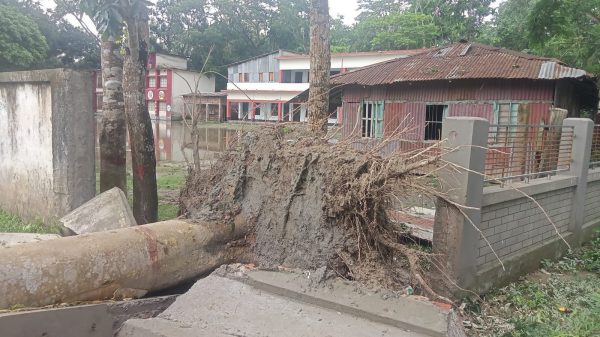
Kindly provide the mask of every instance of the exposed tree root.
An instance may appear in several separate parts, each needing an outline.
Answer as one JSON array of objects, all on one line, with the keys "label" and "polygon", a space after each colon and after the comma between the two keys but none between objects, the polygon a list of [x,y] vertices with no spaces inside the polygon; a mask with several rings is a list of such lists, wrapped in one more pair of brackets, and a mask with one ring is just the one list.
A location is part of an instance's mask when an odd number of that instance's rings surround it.
[{"label": "exposed tree root", "polygon": [[388,220],[387,211],[391,206],[391,199],[410,194],[437,195],[425,178],[420,180],[416,172],[431,170],[440,159],[441,151],[432,151],[435,147],[383,157],[376,151],[358,151],[349,139],[332,144],[325,138],[312,137],[303,127],[291,127],[281,127],[266,127],[260,131],[246,134],[210,169],[191,173],[181,195],[181,210],[191,217],[205,220],[242,217],[256,222],[249,250],[259,265],[270,267],[318,268],[326,265],[344,278],[357,280],[372,285],[399,289],[410,283],[431,297],[446,302],[450,301],[435,293],[423,278],[424,272],[421,265],[427,263],[430,254],[402,244],[407,235]]}]

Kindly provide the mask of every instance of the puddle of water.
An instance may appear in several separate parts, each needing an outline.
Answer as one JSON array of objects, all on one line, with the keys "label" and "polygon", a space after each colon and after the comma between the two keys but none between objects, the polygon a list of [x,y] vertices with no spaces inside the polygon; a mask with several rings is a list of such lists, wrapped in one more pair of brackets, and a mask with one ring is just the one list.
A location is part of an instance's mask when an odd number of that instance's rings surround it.
[{"label": "puddle of water", "polygon": [[[152,121],[157,162],[165,161],[172,162],[185,162],[185,156],[192,161],[191,130],[183,121]],[[208,160],[214,158],[214,155],[225,150],[227,146],[236,134],[235,130],[228,129],[215,126],[199,127],[200,141],[199,151],[200,153],[200,158]],[[99,137],[101,126],[100,119],[97,119],[96,130],[96,164],[99,165]],[[129,138],[127,138],[127,160],[129,164],[131,156],[129,144]]]}]

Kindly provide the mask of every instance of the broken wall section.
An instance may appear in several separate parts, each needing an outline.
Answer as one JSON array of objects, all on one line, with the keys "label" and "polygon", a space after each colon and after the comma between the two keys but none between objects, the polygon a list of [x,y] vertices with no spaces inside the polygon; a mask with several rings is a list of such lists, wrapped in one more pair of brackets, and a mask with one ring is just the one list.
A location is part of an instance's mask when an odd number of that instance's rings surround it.
[{"label": "broken wall section", "polygon": [[92,198],[95,194],[95,122],[92,107],[92,77],[90,73],[63,69],[51,69],[48,70],[0,73],[0,208],[18,215],[26,220],[37,220],[46,221],[60,217]]}]

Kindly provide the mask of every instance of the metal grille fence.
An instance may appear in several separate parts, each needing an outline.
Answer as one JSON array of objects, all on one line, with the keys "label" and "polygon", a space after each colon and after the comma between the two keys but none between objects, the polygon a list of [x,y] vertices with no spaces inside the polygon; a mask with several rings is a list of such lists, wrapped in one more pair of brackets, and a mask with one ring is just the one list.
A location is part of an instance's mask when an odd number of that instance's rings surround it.
[{"label": "metal grille fence", "polygon": [[492,125],[489,129],[487,154],[485,164],[485,182],[523,181],[552,176],[562,171],[570,170],[573,141],[574,128],[560,125]]},{"label": "metal grille fence", "polygon": [[600,125],[595,125],[594,127],[593,134],[591,150],[590,167],[591,168],[595,168],[600,167]]}]

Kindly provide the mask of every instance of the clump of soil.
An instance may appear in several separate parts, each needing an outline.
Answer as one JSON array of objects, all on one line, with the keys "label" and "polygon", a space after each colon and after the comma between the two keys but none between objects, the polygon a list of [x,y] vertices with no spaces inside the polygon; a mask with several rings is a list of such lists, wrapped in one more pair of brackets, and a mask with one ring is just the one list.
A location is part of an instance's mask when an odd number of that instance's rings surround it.
[{"label": "clump of soil", "polygon": [[315,269],[325,266],[335,271],[338,275],[374,286],[396,288],[420,278],[420,259],[428,254],[402,244],[406,233],[388,220],[386,213],[393,194],[398,192],[426,194],[431,189],[412,173],[437,161],[437,157],[421,153],[398,153],[382,159],[375,150],[368,152],[356,150],[349,141],[341,141],[334,144],[326,139],[312,136],[304,126],[288,127],[268,127],[241,135],[229,151],[223,153],[212,167],[190,173],[181,194],[181,213],[192,219],[208,221],[233,221],[240,218],[252,222],[254,230],[248,241],[248,254],[263,268],[287,267],[292,268]]}]

